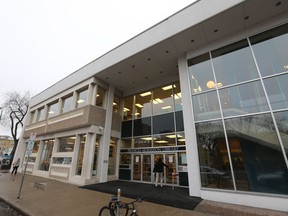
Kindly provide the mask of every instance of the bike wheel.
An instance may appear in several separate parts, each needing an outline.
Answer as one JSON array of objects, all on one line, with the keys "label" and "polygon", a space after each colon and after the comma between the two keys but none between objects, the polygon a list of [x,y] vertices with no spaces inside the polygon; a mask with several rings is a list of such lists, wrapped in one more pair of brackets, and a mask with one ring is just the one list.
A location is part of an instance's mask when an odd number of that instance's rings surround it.
[{"label": "bike wheel", "polygon": [[113,212],[113,211],[110,210],[108,206],[105,206],[101,208],[99,212],[99,216],[115,216]]}]

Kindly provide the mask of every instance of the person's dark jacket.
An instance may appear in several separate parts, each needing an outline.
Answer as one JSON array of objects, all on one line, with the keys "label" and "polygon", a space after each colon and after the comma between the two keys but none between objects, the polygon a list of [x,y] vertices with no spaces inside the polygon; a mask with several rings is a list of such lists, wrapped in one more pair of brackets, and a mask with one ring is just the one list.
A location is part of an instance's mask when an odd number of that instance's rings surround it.
[{"label": "person's dark jacket", "polygon": [[154,172],[160,173],[164,172],[164,166],[169,167],[167,165],[162,162],[164,161],[158,161],[155,165],[153,171]]}]

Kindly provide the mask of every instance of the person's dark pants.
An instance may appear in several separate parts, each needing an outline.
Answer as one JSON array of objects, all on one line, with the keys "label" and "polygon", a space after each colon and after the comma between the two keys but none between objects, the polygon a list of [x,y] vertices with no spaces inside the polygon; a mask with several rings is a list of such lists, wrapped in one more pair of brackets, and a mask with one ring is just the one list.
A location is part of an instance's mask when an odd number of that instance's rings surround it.
[{"label": "person's dark pants", "polygon": [[[18,166],[14,166],[12,172],[11,172],[12,175],[14,173],[16,175],[17,174]],[[15,172],[15,173],[14,172]]]}]

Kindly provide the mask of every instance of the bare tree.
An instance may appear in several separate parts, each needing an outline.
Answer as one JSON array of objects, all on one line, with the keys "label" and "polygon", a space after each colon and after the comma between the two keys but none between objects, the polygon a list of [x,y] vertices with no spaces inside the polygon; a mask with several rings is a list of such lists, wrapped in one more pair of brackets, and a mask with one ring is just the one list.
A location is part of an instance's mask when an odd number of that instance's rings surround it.
[{"label": "bare tree", "polygon": [[11,134],[12,137],[14,141],[14,145],[13,149],[11,153],[12,157],[12,162],[18,144],[20,131],[23,127],[24,121],[24,119],[28,111],[30,99],[31,99],[29,91],[25,92],[22,94],[16,91],[10,91],[5,94],[5,100],[1,107],[3,112],[1,120],[1,124],[5,126],[6,127],[10,128]]}]

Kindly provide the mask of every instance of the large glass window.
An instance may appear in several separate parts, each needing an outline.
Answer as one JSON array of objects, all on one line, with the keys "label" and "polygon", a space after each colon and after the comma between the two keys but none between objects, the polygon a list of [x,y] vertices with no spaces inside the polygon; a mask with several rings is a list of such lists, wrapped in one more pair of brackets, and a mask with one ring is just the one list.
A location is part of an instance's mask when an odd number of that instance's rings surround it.
[{"label": "large glass window", "polygon": [[200,93],[200,92],[209,90],[214,87],[215,82],[213,74],[212,67],[209,55],[208,53],[202,55],[189,60],[188,61],[190,80],[192,94]]},{"label": "large glass window", "polygon": [[196,126],[197,142],[199,155],[200,169],[202,187],[215,188],[233,189],[232,179],[231,175],[229,158],[225,140],[223,125],[220,120],[216,121],[201,123],[197,123]]},{"label": "large glass window", "polygon": [[288,108],[288,74],[283,75],[279,76],[278,76],[267,79],[264,79],[264,83],[268,96],[271,106],[273,110],[279,109],[283,109]]},{"label": "large glass window", "polygon": [[70,111],[72,109],[73,95],[71,95],[62,99],[63,101],[61,109],[61,112],[64,113]]},{"label": "large glass window", "polygon": [[153,92],[153,115],[158,114],[160,114],[170,112],[174,110],[173,97],[172,98],[173,94],[172,91],[173,87],[177,87],[174,84],[172,85],[168,85],[161,88],[154,89]]},{"label": "large glass window", "polygon": [[253,50],[262,76],[267,76],[283,72],[288,71],[288,64],[287,60],[288,52],[288,24],[279,27],[257,35],[250,38]]},{"label": "large glass window", "polygon": [[168,114],[156,115],[158,116],[153,116],[153,134],[159,134],[166,133],[175,132],[174,115],[173,113],[166,113]]},{"label": "large glass window", "polygon": [[212,51],[213,64],[215,71],[216,79],[218,83],[218,87],[224,86],[241,82],[253,79],[258,78],[258,74],[252,55],[250,48],[246,39],[241,41],[240,41],[222,48]]},{"label": "large glass window", "polygon": [[132,116],[133,110],[133,98],[135,97],[131,96],[128,96],[130,97],[125,97],[124,100],[123,115],[123,120],[129,120],[133,118],[133,114]]},{"label": "large glass window", "polygon": [[40,121],[44,120],[45,118],[45,116],[44,107],[42,107],[38,109],[37,122]]},{"label": "large glass window", "polygon": [[282,142],[284,146],[284,149],[287,157],[288,159],[288,111],[278,112],[274,113],[276,121],[278,127]]},{"label": "large glass window", "polygon": [[135,148],[148,147],[152,147],[152,140],[151,136],[147,136],[145,137],[140,137],[134,138],[134,146]]},{"label": "large glass window", "polygon": [[147,135],[151,135],[151,117],[145,117],[147,118],[135,119],[134,122],[134,129],[133,136],[140,136]]},{"label": "large glass window", "polygon": [[39,169],[43,171],[49,171],[49,169],[51,161],[52,151],[55,140],[53,139],[49,140],[45,140],[44,143],[43,149],[41,154],[40,163],[40,167]]},{"label": "large glass window", "polygon": [[146,92],[144,92],[140,94],[136,95],[135,99],[134,112],[134,118],[140,118],[147,117],[152,115],[152,111],[151,98],[152,92],[150,91]]},{"label": "large glass window", "polygon": [[102,88],[98,86],[97,90],[96,101],[96,106],[103,107],[104,107],[105,101],[106,91]]},{"label": "large glass window", "polygon": [[288,194],[288,174],[286,166],[272,119],[271,114],[266,114],[262,115],[248,116],[245,117],[229,119],[225,120],[226,129],[231,153],[232,163],[235,175],[236,187],[239,190],[270,193],[275,193]]},{"label": "large glass window", "polygon": [[181,93],[180,84],[178,81],[177,83],[173,84],[173,93],[174,97],[175,111],[179,111],[182,110],[182,97]]},{"label": "large glass window", "polygon": [[77,160],[76,175],[81,175],[83,167],[84,152],[86,140],[86,135],[80,135],[80,138],[79,151]]},{"label": "large glass window", "polygon": [[132,137],[132,120],[128,121],[126,121],[122,122],[122,124],[121,137]]},{"label": "large glass window", "polygon": [[76,108],[79,108],[85,106],[87,104],[88,90],[89,89],[85,89],[83,90],[78,92],[77,97],[77,103]]},{"label": "large glass window", "polygon": [[193,103],[194,117],[195,121],[204,120],[210,119],[219,118],[221,117],[220,108],[216,91],[213,91],[205,93],[192,96]]},{"label": "large glass window", "polygon": [[75,136],[71,136],[73,137],[69,137],[59,138],[59,152],[72,152],[74,151],[75,141]]},{"label": "large glass window", "polygon": [[224,116],[242,115],[248,113],[252,113],[264,111],[268,111],[268,105],[264,93],[263,89],[260,82],[256,81],[257,82],[253,82],[240,85],[219,90],[219,93]]},{"label": "large glass window", "polygon": [[54,103],[49,105],[48,108],[48,118],[50,118],[58,114],[58,106],[59,106],[58,102],[59,101],[55,102]]},{"label": "large glass window", "polygon": [[153,138],[153,144],[154,142],[153,146],[155,147],[164,146],[176,146],[176,136],[173,132],[173,134],[154,135]]}]

